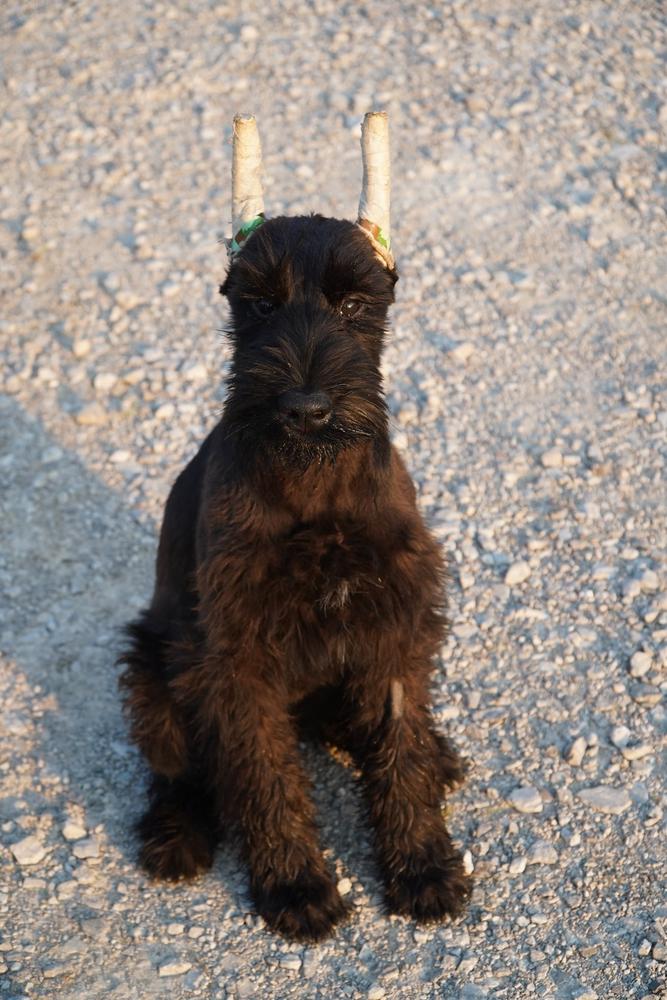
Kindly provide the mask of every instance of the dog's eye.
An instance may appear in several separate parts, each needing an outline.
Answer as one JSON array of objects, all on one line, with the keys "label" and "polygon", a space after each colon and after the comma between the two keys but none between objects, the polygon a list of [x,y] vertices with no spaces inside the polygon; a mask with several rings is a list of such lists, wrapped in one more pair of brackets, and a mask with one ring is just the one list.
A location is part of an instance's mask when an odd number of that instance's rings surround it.
[{"label": "dog's eye", "polygon": [[351,298],[347,298],[342,300],[339,306],[339,310],[340,314],[343,318],[350,319],[354,317],[360,313],[363,307],[363,303],[358,300]]},{"label": "dog's eye", "polygon": [[269,299],[256,299],[252,301],[252,306],[253,310],[259,317],[264,318],[274,312],[277,307],[275,302]]}]

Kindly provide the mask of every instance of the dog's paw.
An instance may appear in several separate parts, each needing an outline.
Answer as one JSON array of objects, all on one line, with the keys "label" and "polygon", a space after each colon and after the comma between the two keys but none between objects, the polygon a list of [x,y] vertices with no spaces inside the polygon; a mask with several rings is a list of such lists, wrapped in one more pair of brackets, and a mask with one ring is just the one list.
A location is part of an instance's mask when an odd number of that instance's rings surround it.
[{"label": "dog's paw", "polygon": [[295,879],[276,883],[272,887],[256,886],[253,893],[258,911],[271,929],[290,939],[308,941],[317,941],[329,935],[336,924],[346,917],[349,911],[330,876],[325,873],[305,872]]},{"label": "dog's paw", "polygon": [[472,884],[470,877],[466,875],[460,854],[453,854],[444,861],[413,860],[404,871],[392,877],[387,887],[387,903],[391,912],[411,917],[421,922],[432,922],[441,920],[448,916],[455,917],[461,914],[471,894]]},{"label": "dog's paw", "polygon": [[463,784],[470,768],[470,761],[460,756],[446,737],[439,733],[433,733],[438,747],[438,776],[441,784],[450,789],[455,789]]},{"label": "dog's paw", "polygon": [[138,825],[138,831],[142,842],[139,859],[142,867],[151,877],[169,881],[194,878],[211,867],[214,859],[215,840],[211,832],[203,827],[194,823],[182,810],[162,806],[149,809]]}]

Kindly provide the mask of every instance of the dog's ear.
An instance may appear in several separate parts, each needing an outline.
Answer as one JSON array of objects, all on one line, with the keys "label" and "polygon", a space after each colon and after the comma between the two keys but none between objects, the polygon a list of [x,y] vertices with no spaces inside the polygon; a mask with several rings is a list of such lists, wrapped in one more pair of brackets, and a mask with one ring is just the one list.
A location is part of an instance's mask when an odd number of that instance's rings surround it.
[{"label": "dog's ear", "polygon": [[363,170],[363,180],[357,220],[357,225],[363,230],[370,241],[378,258],[390,273],[395,270],[394,258],[391,251],[390,228],[390,153],[388,117],[386,112],[367,112],[362,123],[361,141]]}]

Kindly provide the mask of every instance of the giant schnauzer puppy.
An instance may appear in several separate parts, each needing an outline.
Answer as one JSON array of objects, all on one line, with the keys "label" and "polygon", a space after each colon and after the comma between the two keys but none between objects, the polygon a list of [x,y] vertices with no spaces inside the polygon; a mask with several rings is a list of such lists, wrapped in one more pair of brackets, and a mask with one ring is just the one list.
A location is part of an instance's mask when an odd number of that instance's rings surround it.
[{"label": "giant schnauzer puppy", "polygon": [[428,921],[460,913],[471,887],[442,817],[442,789],[463,779],[462,762],[433,725],[429,709],[432,662],[445,636],[443,563],[437,545],[421,520],[409,474],[389,439],[379,362],[397,275],[359,225],[317,215],[269,219],[247,237],[221,289],[231,304],[233,363],[223,417],[175,483],[167,502],[158,551],[155,589],[151,605],[129,629],[132,641],[121,682],[133,737],[153,771],[149,807],[139,825],[142,866],[154,876],[167,879],[189,878],[210,867],[222,828],[233,823],[241,832],[255,904],[269,926],[292,938],[316,939],[326,935],[347,911],[322,856],[307,780],[299,756],[299,736],[305,732],[349,751],[361,774],[389,911]]}]

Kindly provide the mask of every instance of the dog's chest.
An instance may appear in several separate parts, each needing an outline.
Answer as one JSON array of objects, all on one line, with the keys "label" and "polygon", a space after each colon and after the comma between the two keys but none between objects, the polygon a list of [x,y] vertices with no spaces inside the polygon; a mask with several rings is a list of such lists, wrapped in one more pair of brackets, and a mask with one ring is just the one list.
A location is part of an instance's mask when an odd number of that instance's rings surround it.
[{"label": "dog's chest", "polygon": [[284,641],[291,646],[297,645],[309,660],[321,655],[325,659],[346,660],[346,647],[353,640],[356,629],[369,626],[385,582],[379,554],[371,539],[361,530],[330,527],[303,526],[283,540],[275,552],[274,564],[276,600],[281,607],[281,625]]},{"label": "dog's chest", "polygon": [[345,529],[337,526],[323,527],[305,525],[294,531],[278,547],[277,560],[285,585],[290,587],[295,597],[299,597],[312,607],[318,607],[324,615],[341,613],[353,606],[355,594],[373,584],[377,585],[380,566],[378,553],[370,538],[360,529]]}]

